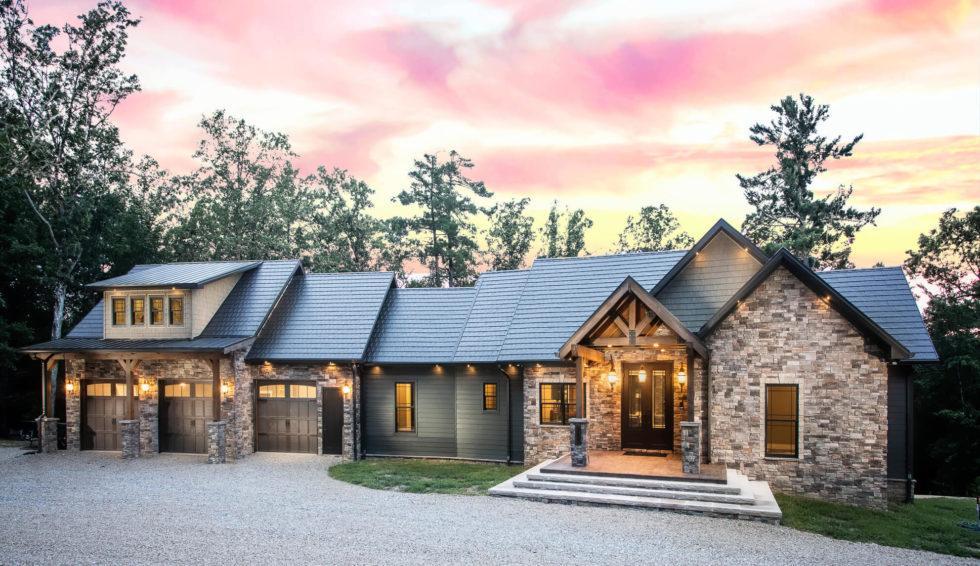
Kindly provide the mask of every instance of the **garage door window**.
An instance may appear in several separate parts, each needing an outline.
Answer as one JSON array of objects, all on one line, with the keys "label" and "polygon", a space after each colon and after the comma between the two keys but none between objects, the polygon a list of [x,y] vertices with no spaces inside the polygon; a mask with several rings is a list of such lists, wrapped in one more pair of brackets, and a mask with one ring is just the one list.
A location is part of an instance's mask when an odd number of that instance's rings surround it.
[{"label": "garage door window", "polygon": [[289,396],[293,398],[316,399],[316,387],[311,385],[301,385],[291,384],[289,388]]},{"label": "garage door window", "polygon": [[259,398],[286,398],[286,384],[268,384],[259,386]]},{"label": "garage door window", "polygon": [[86,389],[86,395],[92,397],[112,397],[112,383],[93,383],[91,384],[87,384]]},{"label": "garage door window", "polygon": [[191,397],[191,384],[183,383],[177,383],[175,384],[167,384],[164,388],[164,395],[167,397]]}]

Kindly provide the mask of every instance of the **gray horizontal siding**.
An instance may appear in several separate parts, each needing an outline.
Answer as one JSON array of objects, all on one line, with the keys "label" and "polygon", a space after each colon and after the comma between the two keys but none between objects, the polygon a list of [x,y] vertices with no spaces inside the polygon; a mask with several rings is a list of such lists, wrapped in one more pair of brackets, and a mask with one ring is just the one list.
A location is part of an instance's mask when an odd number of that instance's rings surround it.
[{"label": "gray horizontal siding", "polygon": [[[457,456],[463,458],[491,460],[508,460],[508,379],[494,366],[457,366],[455,370],[456,378],[456,406]],[[493,383],[497,385],[497,411],[483,411],[483,383]]]}]

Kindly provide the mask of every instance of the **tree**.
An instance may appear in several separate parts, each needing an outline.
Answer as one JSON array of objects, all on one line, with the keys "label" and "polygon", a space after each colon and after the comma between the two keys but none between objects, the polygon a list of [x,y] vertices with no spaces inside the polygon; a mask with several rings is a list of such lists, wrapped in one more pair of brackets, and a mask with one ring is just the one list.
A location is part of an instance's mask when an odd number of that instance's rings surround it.
[{"label": "tree", "polygon": [[960,216],[955,208],[945,211],[940,218],[938,227],[919,237],[917,250],[909,250],[905,266],[910,275],[923,281],[918,290],[930,299],[924,316],[941,361],[938,365],[917,366],[914,381],[916,476],[925,492],[972,495],[980,489],[980,340],[980,205]]},{"label": "tree", "polygon": [[307,181],[312,184],[313,204],[313,213],[310,235],[313,270],[321,272],[343,272],[377,270],[382,262],[377,251],[383,246],[380,240],[383,223],[368,213],[373,206],[371,199],[375,191],[364,182],[353,177],[345,170],[337,169],[330,171],[321,166]]},{"label": "tree", "polygon": [[309,218],[312,214],[312,200],[309,188],[289,160],[295,157],[286,135],[261,130],[220,110],[200,120],[199,126],[205,134],[193,156],[201,163],[194,173],[174,179],[183,201],[190,209],[185,222],[170,233],[171,248],[178,260],[284,259],[300,257],[307,244]]},{"label": "tree", "polygon": [[826,160],[850,157],[863,134],[843,143],[839,135],[831,140],[817,133],[818,126],[829,118],[829,105],[815,105],[812,97],[800,93],[798,101],[788,96],[771,108],[778,116],[767,125],[759,122],[750,128],[750,139],[760,146],[775,146],[777,163],[762,173],[749,177],[736,175],[748,203],[756,209],[745,217],[742,227],[743,232],[770,254],[780,247],[785,247],[816,269],[853,267],[849,259],[853,242],[858,231],[868,224],[873,225],[881,210],[875,207],[862,211],[848,205],[854,187],[839,186],[833,193],[817,198],[811,188],[818,174],[826,171]]},{"label": "tree", "polygon": [[489,265],[492,270],[502,270],[519,269],[523,266],[534,239],[533,219],[524,212],[530,201],[529,197],[509,200],[484,210],[489,220],[490,226],[486,233],[487,246],[489,261]]},{"label": "tree", "polygon": [[428,286],[439,287],[446,285],[450,287],[471,285],[475,280],[477,243],[475,239],[475,226],[472,219],[479,210],[470,195],[487,199],[492,196],[481,181],[470,180],[463,172],[473,167],[473,163],[452,150],[447,161],[441,162],[435,154],[425,154],[423,160],[415,160],[415,167],[409,174],[411,181],[410,187],[400,192],[393,200],[405,206],[418,206],[421,210],[416,216],[400,218],[408,234],[408,240],[418,258],[430,270],[425,282]]},{"label": "tree", "polygon": [[626,226],[619,236],[619,249],[620,253],[631,252],[645,252],[677,249],[690,247],[696,241],[685,231],[680,230],[680,223],[666,205],[655,206],[647,206],[641,209],[639,217],[635,219],[631,214],[626,220]]},{"label": "tree", "polygon": [[47,253],[35,259],[43,263],[44,282],[51,295],[50,338],[61,338],[69,295],[76,292],[86,269],[94,274],[103,266],[84,261],[103,234],[102,212],[127,184],[129,154],[123,148],[116,128],[108,121],[114,109],[126,97],[140,88],[136,76],[124,73],[120,66],[125,53],[129,29],[138,24],[121,2],[105,1],[79,17],[79,24],[59,27],[34,24],[21,0],[5,0],[0,3],[2,69],[0,73],[3,119],[2,129],[4,160],[12,166],[8,174],[23,179],[19,192],[43,230]]},{"label": "tree", "polygon": [[544,241],[544,247],[539,257],[576,257],[583,253],[588,254],[585,248],[585,232],[593,226],[593,221],[587,217],[582,209],[571,211],[566,207],[564,212],[560,212],[557,199],[553,203],[541,234]]}]

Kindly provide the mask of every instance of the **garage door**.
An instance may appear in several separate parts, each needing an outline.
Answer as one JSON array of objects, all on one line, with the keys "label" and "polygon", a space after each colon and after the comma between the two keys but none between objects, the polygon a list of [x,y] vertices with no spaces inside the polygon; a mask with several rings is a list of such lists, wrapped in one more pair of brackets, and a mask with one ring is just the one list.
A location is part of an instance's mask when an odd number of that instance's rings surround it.
[{"label": "garage door", "polygon": [[206,423],[212,419],[212,384],[208,382],[164,382],[160,398],[160,450],[166,452],[207,453],[206,437]]},{"label": "garage door", "polygon": [[121,450],[120,428],[118,422],[125,419],[126,411],[125,383],[119,382],[85,382],[81,437],[81,448],[87,450],[109,450],[116,451]]},{"label": "garage door", "polygon": [[259,451],[317,453],[317,419],[316,386],[312,382],[296,383],[266,383],[258,384],[256,410],[256,449]]}]

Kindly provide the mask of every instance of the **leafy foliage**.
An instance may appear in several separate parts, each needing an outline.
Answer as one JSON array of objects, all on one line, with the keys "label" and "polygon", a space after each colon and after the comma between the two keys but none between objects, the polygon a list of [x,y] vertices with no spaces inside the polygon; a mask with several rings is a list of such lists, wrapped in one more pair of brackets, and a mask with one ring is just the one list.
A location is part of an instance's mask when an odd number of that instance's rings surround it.
[{"label": "leafy foliage", "polygon": [[424,284],[431,287],[472,285],[475,280],[478,245],[475,236],[474,216],[479,210],[470,195],[483,198],[492,197],[482,182],[470,179],[463,173],[474,166],[472,162],[454,151],[450,151],[447,161],[440,161],[435,154],[425,154],[422,160],[415,160],[415,167],[409,174],[411,181],[410,187],[400,192],[393,200],[405,206],[417,206],[420,210],[416,216],[400,218],[396,223],[399,228],[405,229],[407,235],[404,241],[415,252],[415,256],[430,270]]},{"label": "leafy foliage", "polygon": [[859,135],[848,142],[842,142],[840,136],[830,139],[818,133],[818,126],[829,118],[829,106],[815,104],[812,97],[800,93],[799,101],[789,96],[770,108],[778,115],[768,124],[757,123],[750,128],[750,139],[758,145],[775,147],[777,164],[763,172],[750,177],[736,175],[748,203],[756,209],[745,217],[741,230],[770,254],[780,247],[785,247],[816,269],[853,267],[850,261],[851,246],[858,231],[868,224],[873,225],[881,210],[877,208],[862,211],[847,205],[854,188],[841,186],[826,196],[817,198],[811,188],[818,174],[826,171],[826,161],[852,156],[854,148],[864,135]]},{"label": "leafy foliage", "polygon": [[525,213],[526,208],[530,202],[529,198],[507,200],[484,210],[490,222],[490,226],[486,233],[488,262],[491,270],[505,270],[518,269],[522,268],[534,240],[533,219]]},{"label": "leafy foliage", "polygon": [[919,290],[930,298],[925,313],[929,331],[941,359],[941,364],[918,367],[915,375],[916,473],[921,488],[932,492],[972,495],[980,491],[980,339],[980,205],[960,216],[955,208],[945,211],[940,218],[939,227],[919,236],[917,250],[911,250],[905,265],[910,274],[923,280]]},{"label": "leafy foliage", "polygon": [[307,181],[312,184],[310,191],[313,196],[313,219],[309,237],[313,271],[322,272],[368,271],[377,270],[382,262],[376,250],[382,247],[380,240],[384,224],[370,214],[374,190],[364,182],[353,177],[345,170],[335,168],[331,172],[322,166]]},{"label": "leafy foliage", "polygon": [[687,232],[680,229],[680,223],[666,205],[662,204],[658,206],[646,206],[641,209],[639,217],[635,218],[631,215],[627,217],[625,229],[619,234],[619,252],[647,252],[687,248],[693,245],[695,240]]},{"label": "leafy foliage", "polygon": [[582,254],[589,255],[585,248],[585,232],[593,226],[593,221],[586,216],[584,210],[578,209],[571,211],[566,207],[563,213],[559,209],[559,204],[556,199],[552,205],[544,227],[541,232],[544,245],[539,257],[576,257]]}]

